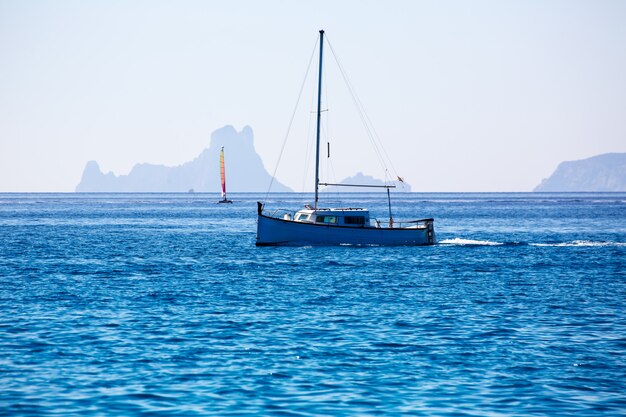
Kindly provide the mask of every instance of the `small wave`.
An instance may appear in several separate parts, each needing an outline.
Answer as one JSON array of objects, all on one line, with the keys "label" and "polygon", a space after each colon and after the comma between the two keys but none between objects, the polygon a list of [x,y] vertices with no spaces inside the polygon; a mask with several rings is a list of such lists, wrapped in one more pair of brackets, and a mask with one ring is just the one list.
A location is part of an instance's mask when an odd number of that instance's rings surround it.
[{"label": "small wave", "polygon": [[530,245],[534,246],[545,247],[597,247],[616,246],[621,247],[626,246],[626,242],[602,242],[596,241],[574,240],[576,241],[565,242],[543,243],[531,243]]},{"label": "small wave", "polygon": [[499,246],[504,245],[504,243],[488,241],[484,240],[478,240],[458,238],[452,239],[445,239],[438,242],[438,243],[443,244],[454,245],[489,246]]},{"label": "small wave", "polygon": [[330,266],[343,266],[352,267],[356,267],[359,265],[352,263],[348,263],[331,260],[329,260],[325,262],[325,265]]}]

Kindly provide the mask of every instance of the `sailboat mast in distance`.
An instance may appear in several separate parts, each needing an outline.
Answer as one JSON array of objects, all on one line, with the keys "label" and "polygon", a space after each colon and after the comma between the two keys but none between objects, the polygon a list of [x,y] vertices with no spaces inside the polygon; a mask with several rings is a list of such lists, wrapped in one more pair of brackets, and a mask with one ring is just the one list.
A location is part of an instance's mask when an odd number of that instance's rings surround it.
[{"label": "sailboat mast in distance", "polygon": [[221,190],[221,195],[224,200],[226,197],[226,189],[225,176],[224,155],[224,148],[222,145],[220,153],[220,168],[221,186],[222,192]]},{"label": "sailboat mast in distance", "polygon": [[226,194],[225,168],[224,149],[223,145],[221,148],[220,155],[220,166],[221,188],[221,192],[222,200],[218,201],[221,203],[232,203],[232,201],[227,199]]}]

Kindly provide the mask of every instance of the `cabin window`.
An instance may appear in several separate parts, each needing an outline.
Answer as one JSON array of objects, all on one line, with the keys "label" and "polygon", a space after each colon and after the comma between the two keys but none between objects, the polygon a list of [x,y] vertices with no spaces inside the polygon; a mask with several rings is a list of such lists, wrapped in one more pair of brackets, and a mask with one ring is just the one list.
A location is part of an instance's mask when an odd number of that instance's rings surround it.
[{"label": "cabin window", "polygon": [[347,216],[343,219],[345,224],[356,225],[364,225],[365,223],[365,217],[363,216]]},{"label": "cabin window", "polygon": [[298,214],[295,219],[297,221],[308,221],[310,216],[309,214]]},{"label": "cabin window", "polygon": [[336,224],[337,222],[337,217],[335,216],[317,216],[316,219],[316,223]]}]

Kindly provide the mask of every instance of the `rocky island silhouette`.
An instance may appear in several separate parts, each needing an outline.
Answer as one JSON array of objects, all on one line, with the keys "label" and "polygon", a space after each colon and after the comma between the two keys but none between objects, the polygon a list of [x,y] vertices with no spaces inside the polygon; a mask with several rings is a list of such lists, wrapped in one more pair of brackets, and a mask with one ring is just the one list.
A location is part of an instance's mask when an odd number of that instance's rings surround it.
[{"label": "rocky island silhouette", "polygon": [[[239,133],[233,126],[227,125],[213,132],[211,136],[210,146],[193,160],[178,166],[169,167],[162,165],[143,163],[135,165],[128,175],[116,175],[111,172],[104,174],[96,161],[89,161],[86,165],[80,182],[76,187],[75,192],[186,192],[190,191],[201,192],[218,192],[220,183],[218,154],[223,145],[228,151],[228,189],[232,192],[253,192],[266,191],[272,177],[266,170],[260,157],[255,150],[253,132],[250,126],[245,126]],[[275,179],[271,190],[275,192],[291,192],[291,189]]]}]

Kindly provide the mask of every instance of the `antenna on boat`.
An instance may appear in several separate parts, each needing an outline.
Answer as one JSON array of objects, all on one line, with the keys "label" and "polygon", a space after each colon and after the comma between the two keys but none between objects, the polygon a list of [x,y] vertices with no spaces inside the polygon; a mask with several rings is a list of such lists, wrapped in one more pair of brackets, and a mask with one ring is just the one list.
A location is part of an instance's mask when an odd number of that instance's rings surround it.
[{"label": "antenna on boat", "polygon": [[318,206],[319,171],[320,133],[321,111],[321,102],[322,80],[322,66],[323,52],[324,30],[320,30],[320,47],[319,64],[318,87],[317,117],[316,145],[316,158],[315,181],[315,194],[314,209],[317,210]]}]

